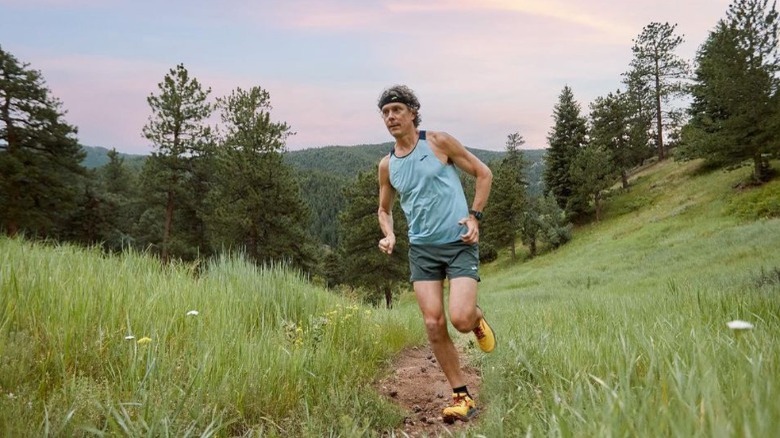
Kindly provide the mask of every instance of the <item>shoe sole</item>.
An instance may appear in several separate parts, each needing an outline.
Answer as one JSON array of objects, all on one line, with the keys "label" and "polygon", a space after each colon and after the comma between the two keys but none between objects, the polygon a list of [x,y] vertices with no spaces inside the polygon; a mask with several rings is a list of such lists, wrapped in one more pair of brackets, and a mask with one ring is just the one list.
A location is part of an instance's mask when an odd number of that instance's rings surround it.
[{"label": "shoe sole", "polygon": [[468,422],[472,420],[478,413],[478,409],[473,407],[466,416],[454,415],[446,415],[442,417],[443,422],[447,424],[454,424],[458,420],[464,422]]}]

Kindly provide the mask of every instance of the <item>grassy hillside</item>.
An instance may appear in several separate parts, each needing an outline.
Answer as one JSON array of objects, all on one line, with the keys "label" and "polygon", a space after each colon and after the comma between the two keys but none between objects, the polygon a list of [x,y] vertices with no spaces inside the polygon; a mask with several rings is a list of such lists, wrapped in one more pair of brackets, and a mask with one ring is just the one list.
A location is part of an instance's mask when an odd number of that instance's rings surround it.
[{"label": "grassy hillside", "polygon": [[[609,202],[605,221],[576,230],[574,241],[555,252],[516,266],[498,265],[485,271],[482,298],[503,341],[496,355],[482,359],[485,383],[483,394],[490,406],[479,430],[487,436],[516,435],[530,431],[533,435],[600,436],[770,436],[780,427],[780,347],[776,341],[780,318],[780,180],[753,190],[740,191],[733,188],[747,177],[749,169],[698,175],[695,163],[665,162],[636,176],[628,193],[615,192]],[[740,334],[727,329],[726,322],[737,319],[752,322],[756,329]]]},{"label": "grassy hillside", "polygon": [[[483,267],[480,301],[498,334],[499,347],[488,356],[467,347],[467,353],[482,370],[481,415],[468,432],[471,436],[773,436],[780,426],[780,345],[776,342],[780,317],[780,181],[749,190],[734,189],[750,169],[699,174],[694,163],[664,162],[634,177],[630,192],[616,191],[609,199],[604,221],[577,229],[572,242],[556,251],[522,263],[499,262]],[[49,247],[0,238],[0,435],[9,436],[53,434],[168,435],[375,436],[401,422],[404,415],[372,391],[369,383],[401,347],[425,342],[418,310],[410,293],[391,311],[361,307],[333,295],[278,267],[258,269],[231,258],[213,263],[196,278],[188,265],[162,269],[154,261],[135,253],[116,258],[67,246]],[[732,332],[725,324],[734,319],[750,321],[756,328],[743,333]],[[455,334],[458,344],[465,344],[470,337]]]}]

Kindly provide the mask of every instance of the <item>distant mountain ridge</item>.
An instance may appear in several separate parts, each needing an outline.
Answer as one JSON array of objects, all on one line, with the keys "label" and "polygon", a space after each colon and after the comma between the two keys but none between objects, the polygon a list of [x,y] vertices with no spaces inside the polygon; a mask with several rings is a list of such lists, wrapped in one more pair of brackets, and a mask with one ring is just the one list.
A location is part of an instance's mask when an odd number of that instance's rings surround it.
[{"label": "distant mountain ridge", "polygon": [[[103,166],[109,162],[108,154],[111,150],[104,147],[98,146],[82,146],[86,153],[86,157],[82,162],[83,166],[89,169],[94,169]],[[119,152],[119,155],[125,159],[125,163],[132,167],[140,166],[148,155],[138,155]]]}]

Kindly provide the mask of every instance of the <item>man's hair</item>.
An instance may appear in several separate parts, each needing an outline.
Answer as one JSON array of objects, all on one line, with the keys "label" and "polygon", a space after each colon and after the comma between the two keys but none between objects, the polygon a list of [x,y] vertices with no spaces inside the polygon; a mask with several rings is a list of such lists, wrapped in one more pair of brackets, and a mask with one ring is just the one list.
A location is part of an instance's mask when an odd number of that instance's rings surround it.
[{"label": "man's hair", "polygon": [[412,89],[404,85],[395,85],[384,90],[378,100],[378,106],[381,112],[382,107],[390,103],[396,102],[405,104],[415,115],[413,122],[415,127],[419,126],[421,122],[420,108],[421,106],[417,98]]}]

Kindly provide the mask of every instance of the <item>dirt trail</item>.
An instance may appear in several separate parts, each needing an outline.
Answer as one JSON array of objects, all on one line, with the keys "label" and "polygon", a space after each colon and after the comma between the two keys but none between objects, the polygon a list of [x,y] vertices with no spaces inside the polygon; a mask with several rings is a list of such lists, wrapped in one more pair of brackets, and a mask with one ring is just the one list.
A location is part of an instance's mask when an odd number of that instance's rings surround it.
[{"label": "dirt trail", "polygon": [[[469,423],[457,422],[451,425],[445,424],[442,419],[442,410],[450,403],[452,391],[429,346],[413,347],[401,352],[393,362],[388,375],[375,384],[379,392],[403,408],[407,413],[404,423],[395,430],[395,436],[423,437],[450,436],[462,431],[469,426]],[[481,378],[477,369],[467,365],[468,355],[461,354],[461,368],[470,393],[479,402],[478,396],[481,382]]]}]

